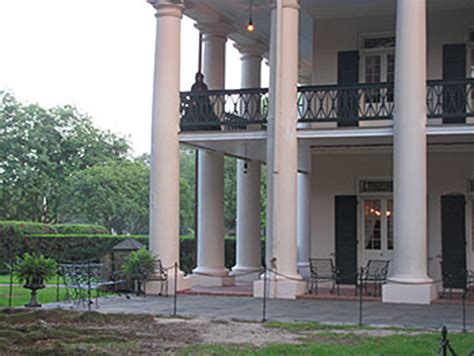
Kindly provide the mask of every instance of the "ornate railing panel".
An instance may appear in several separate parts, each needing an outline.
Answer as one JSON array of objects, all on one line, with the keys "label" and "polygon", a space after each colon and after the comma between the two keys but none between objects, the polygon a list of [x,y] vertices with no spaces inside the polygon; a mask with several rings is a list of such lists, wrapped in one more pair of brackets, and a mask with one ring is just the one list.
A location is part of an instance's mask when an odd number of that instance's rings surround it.
[{"label": "ornate railing panel", "polygon": [[393,104],[394,94],[393,83],[378,83],[376,84],[336,85],[324,86],[307,86],[299,88],[298,107],[298,112],[299,120],[303,122],[328,121],[336,121],[342,124],[357,124],[358,120],[391,119],[393,112]]},{"label": "ornate railing panel", "polygon": [[[335,122],[340,126],[357,126],[360,121],[369,120],[388,120],[393,118],[394,102],[394,90],[393,83],[378,83],[372,84],[309,86],[299,87],[297,100],[298,120],[302,122]],[[181,92],[181,131],[202,130],[225,130],[264,129],[268,114],[268,89],[243,89],[239,90],[212,90],[204,92]],[[427,82],[427,96],[426,101],[428,118],[437,118],[442,119],[443,123],[465,123],[467,117],[474,117],[474,78],[452,81],[436,80]]]},{"label": "ornate railing panel", "polygon": [[204,92],[185,92],[181,93],[181,131],[202,130],[233,130],[249,128],[249,125],[255,125],[257,129],[262,129],[267,120],[268,110],[268,89],[243,89],[239,90],[212,90]]},{"label": "ornate railing panel", "polygon": [[464,79],[462,80],[449,81],[439,80],[428,81],[427,94],[427,110],[428,118],[442,118],[444,123],[464,123],[467,117],[474,117],[474,79]]}]

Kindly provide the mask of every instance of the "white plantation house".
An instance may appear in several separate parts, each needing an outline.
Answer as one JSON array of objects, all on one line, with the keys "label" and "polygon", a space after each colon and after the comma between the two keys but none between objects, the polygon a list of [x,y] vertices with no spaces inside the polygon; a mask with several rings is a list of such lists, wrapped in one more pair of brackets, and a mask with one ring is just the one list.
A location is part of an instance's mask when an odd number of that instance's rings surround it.
[{"label": "white plantation house", "polygon": [[[306,292],[307,284],[304,280],[310,258],[332,258],[341,273],[343,284],[354,284],[356,270],[371,260],[390,260],[388,278],[382,289],[382,302],[430,303],[442,288],[441,279],[446,274],[461,276],[474,265],[474,0],[191,0],[187,1],[147,0],[156,10],[157,25],[152,136],[151,247],[168,267],[179,259],[179,146],[184,145],[199,149],[198,188],[198,241],[197,266],[191,276],[178,275],[178,290],[193,285],[232,285],[236,276],[249,271],[245,278],[254,280],[254,296],[261,296],[263,283],[260,256],[260,208],[262,203],[259,188],[261,168],[267,171],[266,265],[273,268],[270,297],[293,298]],[[183,14],[192,17],[203,35],[203,72],[209,91],[179,93],[180,24]],[[239,157],[237,177],[237,265],[230,271],[224,267],[224,196],[223,155]],[[224,88],[225,42],[233,39],[242,55],[242,88]],[[270,88],[260,88],[260,69],[264,58],[270,66]],[[449,281],[453,287],[461,287],[465,278]],[[255,28],[251,33],[246,29],[250,17]],[[153,281],[146,287],[151,294],[155,291]]]}]

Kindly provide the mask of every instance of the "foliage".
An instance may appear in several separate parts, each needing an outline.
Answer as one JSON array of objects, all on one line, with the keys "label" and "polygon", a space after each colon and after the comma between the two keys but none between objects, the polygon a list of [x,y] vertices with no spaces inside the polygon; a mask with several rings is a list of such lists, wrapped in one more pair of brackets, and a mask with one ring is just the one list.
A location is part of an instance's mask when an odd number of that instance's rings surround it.
[{"label": "foliage", "polygon": [[59,205],[69,198],[62,193],[67,178],[73,173],[92,166],[114,160],[123,160],[128,156],[129,146],[125,139],[106,131],[101,131],[94,127],[89,117],[77,111],[74,107],[66,106],[46,109],[36,104],[25,104],[18,102],[11,94],[7,93],[0,97],[0,220],[29,220],[37,222],[56,222],[60,220]]},{"label": "foliage", "polygon": [[22,257],[17,259],[14,272],[16,277],[25,285],[42,285],[45,280],[52,277],[56,274],[57,268],[56,263],[53,259],[44,257],[43,255],[25,253]]},{"label": "foliage", "polygon": [[38,223],[27,221],[0,221],[0,236],[6,234],[8,230],[17,235],[32,234],[102,234],[106,234],[109,232],[106,227],[100,225],[84,224],[52,224]]},{"label": "foliage", "polygon": [[68,199],[64,201],[61,207],[62,214],[65,221],[78,220],[106,226],[109,231],[113,230],[118,233],[147,233],[148,226],[149,167],[142,161],[117,161],[98,165],[75,172],[67,179],[65,193]]},{"label": "foliage", "polygon": [[[12,256],[16,256],[31,252],[41,253],[58,261],[73,262],[93,259],[98,260],[107,254],[112,252],[112,248],[127,238],[132,238],[146,246],[148,245],[148,236],[142,235],[131,235],[75,234],[46,234],[14,235],[0,233],[0,274],[9,272],[2,265],[10,263]],[[180,239],[180,269],[189,274],[196,265],[195,256],[195,241],[193,236],[182,236]],[[230,268],[235,265],[235,237],[225,237],[225,267]],[[264,242],[262,239],[262,259],[264,254]]]},{"label": "foliage", "polygon": [[156,268],[157,260],[158,260],[157,256],[153,256],[146,248],[140,248],[139,250],[131,252],[129,256],[125,260],[123,267],[124,271],[130,278],[137,279],[143,281],[153,274]]}]

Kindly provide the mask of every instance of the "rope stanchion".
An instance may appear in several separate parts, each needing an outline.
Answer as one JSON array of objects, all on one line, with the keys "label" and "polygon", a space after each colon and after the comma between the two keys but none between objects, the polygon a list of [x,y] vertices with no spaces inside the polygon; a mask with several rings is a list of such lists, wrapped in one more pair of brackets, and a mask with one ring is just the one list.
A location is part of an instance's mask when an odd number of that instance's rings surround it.
[{"label": "rope stanchion", "polygon": [[360,270],[358,278],[359,278],[359,326],[361,327],[363,324],[363,267],[361,267]]},{"label": "rope stanchion", "polygon": [[267,269],[264,265],[264,272],[263,291],[263,302],[262,319],[262,323],[267,321],[266,314],[266,307],[267,289]]},{"label": "rope stanchion", "polygon": [[13,261],[10,266],[10,274],[9,285],[9,289],[8,306],[11,307],[12,307],[13,291],[13,279],[15,266],[15,262]]},{"label": "rope stanchion", "polygon": [[177,272],[178,268],[178,264],[176,261],[174,264],[174,287],[173,306],[173,316],[177,317],[177,289],[178,277],[177,279],[178,274]]},{"label": "rope stanchion", "polygon": [[88,292],[88,309],[90,312],[91,308],[91,302],[92,304],[91,295],[91,274],[90,261],[88,261],[87,264],[87,280],[88,288],[87,286]]},{"label": "rope stanchion", "polygon": [[463,290],[462,297],[462,326],[463,324],[462,332],[465,333],[467,332],[466,321],[466,308],[465,301],[467,292],[467,288],[466,286]]}]

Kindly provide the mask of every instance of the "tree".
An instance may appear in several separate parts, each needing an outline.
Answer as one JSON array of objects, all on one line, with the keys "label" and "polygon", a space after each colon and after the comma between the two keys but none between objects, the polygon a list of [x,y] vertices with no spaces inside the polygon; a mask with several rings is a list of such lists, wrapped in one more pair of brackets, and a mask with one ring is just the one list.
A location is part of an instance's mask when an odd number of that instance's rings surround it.
[{"label": "tree", "polygon": [[144,233],[148,231],[149,201],[149,166],[139,161],[133,162],[129,161],[117,162],[111,162],[104,164],[98,165],[78,171],[70,176],[66,183],[67,188],[64,193],[68,198],[61,207],[63,213],[62,220],[68,222],[85,222],[103,225],[120,233]]},{"label": "tree", "polygon": [[9,220],[28,220],[42,222],[58,222],[61,199],[66,198],[61,193],[65,182],[72,173],[112,160],[124,160],[128,155],[130,147],[125,139],[111,133],[96,129],[89,118],[70,106],[66,106],[46,109],[36,104],[21,104],[10,93],[3,93],[0,97],[0,219]]}]

